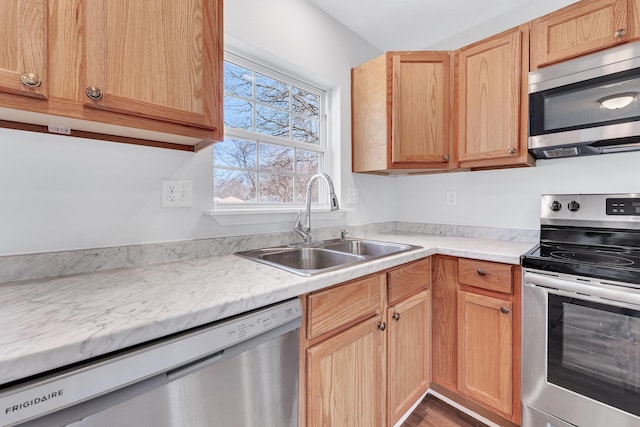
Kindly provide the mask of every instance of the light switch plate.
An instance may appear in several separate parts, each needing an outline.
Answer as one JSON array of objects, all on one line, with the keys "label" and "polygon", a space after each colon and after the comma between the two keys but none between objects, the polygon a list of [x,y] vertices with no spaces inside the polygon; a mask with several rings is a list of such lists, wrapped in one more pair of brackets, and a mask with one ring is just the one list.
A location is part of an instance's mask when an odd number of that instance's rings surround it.
[{"label": "light switch plate", "polygon": [[447,191],[446,196],[446,202],[448,206],[455,206],[457,203],[457,196],[456,191]]}]

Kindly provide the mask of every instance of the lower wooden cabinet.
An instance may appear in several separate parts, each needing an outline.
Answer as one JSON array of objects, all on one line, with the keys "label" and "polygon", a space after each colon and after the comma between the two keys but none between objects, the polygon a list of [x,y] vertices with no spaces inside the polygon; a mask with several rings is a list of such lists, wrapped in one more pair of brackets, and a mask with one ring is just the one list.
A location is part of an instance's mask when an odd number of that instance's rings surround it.
[{"label": "lower wooden cabinet", "polygon": [[512,303],[508,301],[468,292],[458,291],[458,388],[464,395],[497,409],[506,414],[511,415],[513,385],[512,376],[512,338],[513,334]]},{"label": "lower wooden cabinet", "polygon": [[520,397],[521,305],[521,271],[519,266],[507,264],[443,256],[434,256],[432,266],[432,294],[432,344],[433,370],[431,388],[500,425],[519,425],[521,417]]},{"label": "lower wooden cabinet", "polygon": [[[428,258],[300,297],[304,311],[301,340],[300,399],[300,427],[358,427],[377,427],[392,426],[428,388],[430,380],[430,309],[429,304],[430,262]],[[392,295],[393,306],[386,304]]]},{"label": "lower wooden cabinet", "polygon": [[379,318],[372,318],[307,349],[307,412],[308,426],[330,426],[341,427],[364,426],[382,426],[384,417],[383,371],[384,335],[379,328]]},{"label": "lower wooden cabinet", "polygon": [[388,425],[393,426],[428,388],[430,375],[430,335],[429,296],[428,291],[424,290],[388,309],[387,313],[388,325],[388,356],[387,381]]},{"label": "lower wooden cabinet", "polygon": [[432,307],[432,343],[431,347],[432,361],[432,381],[437,384],[450,390],[455,391],[457,387],[457,330],[455,326],[457,321],[457,259],[452,257],[436,256],[432,260],[432,281],[431,285]]}]

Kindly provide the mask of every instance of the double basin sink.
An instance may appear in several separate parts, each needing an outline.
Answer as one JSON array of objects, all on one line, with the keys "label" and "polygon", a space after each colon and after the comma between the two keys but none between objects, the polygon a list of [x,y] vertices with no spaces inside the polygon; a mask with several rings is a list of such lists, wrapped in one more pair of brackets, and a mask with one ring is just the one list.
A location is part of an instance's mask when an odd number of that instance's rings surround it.
[{"label": "double basin sink", "polygon": [[236,255],[285,270],[303,276],[309,276],[348,267],[353,265],[420,248],[419,246],[355,238],[331,240],[309,244],[268,248],[239,252]]}]

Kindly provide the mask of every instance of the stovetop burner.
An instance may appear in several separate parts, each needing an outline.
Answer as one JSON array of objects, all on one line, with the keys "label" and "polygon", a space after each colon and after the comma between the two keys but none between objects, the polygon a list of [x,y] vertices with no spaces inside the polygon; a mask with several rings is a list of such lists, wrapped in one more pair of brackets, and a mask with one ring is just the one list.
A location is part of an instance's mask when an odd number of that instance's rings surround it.
[{"label": "stovetop burner", "polygon": [[608,255],[600,253],[555,251],[550,253],[551,257],[570,260],[578,263],[582,263],[606,266],[630,266],[635,264],[635,261],[630,259],[615,255]]}]

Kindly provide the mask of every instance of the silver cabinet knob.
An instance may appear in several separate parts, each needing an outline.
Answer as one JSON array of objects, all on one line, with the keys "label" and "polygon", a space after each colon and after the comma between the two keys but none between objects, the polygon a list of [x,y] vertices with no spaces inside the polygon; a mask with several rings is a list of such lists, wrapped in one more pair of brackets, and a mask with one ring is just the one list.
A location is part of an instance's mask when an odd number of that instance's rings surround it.
[{"label": "silver cabinet knob", "polygon": [[392,316],[395,321],[399,321],[400,317],[400,313],[396,312],[394,312],[393,316]]},{"label": "silver cabinet knob", "polygon": [[509,308],[504,306],[500,307],[500,309],[501,313],[505,314],[509,314],[510,312]]},{"label": "silver cabinet knob", "polygon": [[517,149],[512,147],[512,148],[509,149],[508,152],[509,155],[513,155],[517,153]]},{"label": "silver cabinet knob", "polygon": [[446,153],[443,157],[443,161],[446,162],[448,162],[450,160],[450,156],[447,154]]},{"label": "silver cabinet knob", "polygon": [[618,29],[614,34],[615,39],[616,38],[620,38],[623,37],[627,34],[627,30],[623,28],[622,29]]},{"label": "silver cabinet knob", "polygon": [[381,322],[378,324],[378,328],[380,331],[384,331],[386,328],[386,324],[385,322]]},{"label": "silver cabinet knob", "polygon": [[484,276],[488,273],[485,272],[487,271],[481,268],[478,268],[477,270],[477,274],[480,276]]},{"label": "silver cabinet knob", "polygon": [[35,87],[39,87],[41,84],[41,80],[39,76],[38,76],[34,73],[23,73],[20,77],[21,83],[25,86],[35,88]]},{"label": "silver cabinet knob", "polygon": [[103,94],[102,90],[96,87],[89,87],[86,89],[86,93],[87,97],[93,100],[99,100],[103,98]]}]

